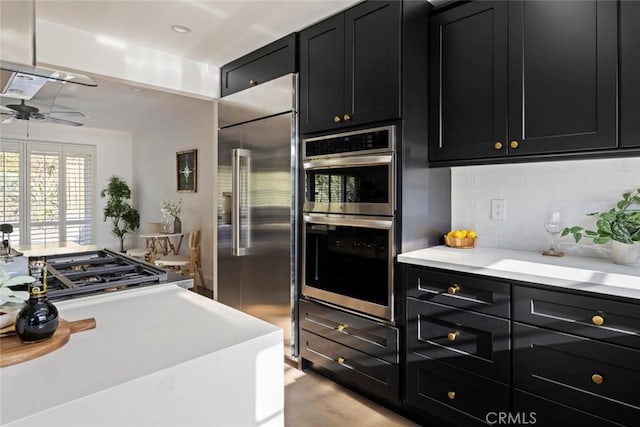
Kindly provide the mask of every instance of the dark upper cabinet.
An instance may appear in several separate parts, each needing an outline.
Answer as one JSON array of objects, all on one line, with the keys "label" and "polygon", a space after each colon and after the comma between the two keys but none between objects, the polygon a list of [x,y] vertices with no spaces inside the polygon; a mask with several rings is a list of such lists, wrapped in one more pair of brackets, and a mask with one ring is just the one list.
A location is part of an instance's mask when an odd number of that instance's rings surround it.
[{"label": "dark upper cabinet", "polygon": [[616,148],[617,74],[617,3],[608,1],[500,1],[494,2],[472,2],[433,16],[431,22],[431,116],[430,158],[434,161],[561,153]]},{"label": "dark upper cabinet", "polygon": [[300,125],[302,134],[341,128],[391,119],[400,117],[401,1],[367,1],[302,31],[300,35]]},{"label": "dark upper cabinet", "polygon": [[[430,24],[430,160],[441,160],[479,158],[507,154],[507,146],[504,142],[507,123],[507,2],[500,1],[468,3],[432,17]],[[502,141],[501,148],[497,151],[493,145],[498,141]]]},{"label": "dark upper cabinet", "polygon": [[622,0],[620,4],[620,79],[620,139],[621,147],[640,147],[640,78],[640,28],[640,2],[636,1]]},{"label": "dark upper cabinet", "polygon": [[297,73],[296,60],[297,47],[296,42],[296,34],[294,33],[282,38],[225,65],[221,69],[221,96],[225,96],[265,82],[289,73]]}]

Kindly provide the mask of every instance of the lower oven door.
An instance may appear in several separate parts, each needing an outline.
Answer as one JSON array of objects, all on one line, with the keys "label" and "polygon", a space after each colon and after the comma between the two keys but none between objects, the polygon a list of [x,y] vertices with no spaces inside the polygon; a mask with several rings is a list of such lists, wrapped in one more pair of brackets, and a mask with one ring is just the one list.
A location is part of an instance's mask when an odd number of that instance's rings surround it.
[{"label": "lower oven door", "polygon": [[303,275],[302,295],[360,313],[393,322],[393,260],[395,255],[393,241],[394,230],[392,218],[308,214],[304,216],[302,271]]}]

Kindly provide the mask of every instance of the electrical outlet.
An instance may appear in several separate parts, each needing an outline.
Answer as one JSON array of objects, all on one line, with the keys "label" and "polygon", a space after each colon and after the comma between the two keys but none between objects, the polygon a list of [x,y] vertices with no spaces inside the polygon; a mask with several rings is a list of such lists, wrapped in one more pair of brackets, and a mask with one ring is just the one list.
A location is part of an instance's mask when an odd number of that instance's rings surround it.
[{"label": "electrical outlet", "polygon": [[491,220],[497,221],[506,220],[506,204],[504,199],[491,199]]}]

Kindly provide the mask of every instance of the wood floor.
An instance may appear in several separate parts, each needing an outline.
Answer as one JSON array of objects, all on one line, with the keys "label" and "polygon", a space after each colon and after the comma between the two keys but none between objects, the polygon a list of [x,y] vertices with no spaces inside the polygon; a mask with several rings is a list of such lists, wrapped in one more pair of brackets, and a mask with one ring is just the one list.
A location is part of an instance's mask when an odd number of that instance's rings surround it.
[{"label": "wood floor", "polygon": [[355,427],[359,426],[374,427],[419,426],[392,411],[369,400],[329,380],[310,370],[301,371],[285,363],[285,426],[296,427],[311,427],[342,426]]}]

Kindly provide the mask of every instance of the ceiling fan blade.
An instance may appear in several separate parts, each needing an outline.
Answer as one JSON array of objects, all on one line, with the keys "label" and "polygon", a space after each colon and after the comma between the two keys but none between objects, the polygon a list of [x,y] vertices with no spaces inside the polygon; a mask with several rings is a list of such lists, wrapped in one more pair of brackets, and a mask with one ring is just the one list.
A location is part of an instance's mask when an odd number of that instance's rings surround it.
[{"label": "ceiling fan blade", "polygon": [[4,124],[5,123],[11,123],[15,121],[15,116],[11,115],[10,117],[1,120],[0,123]]},{"label": "ceiling fan blade", "polygon": [[0,111],[4,113],[15,113],[15,110],[14,110],[2,105],[0,105]]},{"label": "ceiling fan blade", "polygon": [[83,126],[83,123],[76,122],[62,119],[58,119],[53,117],[48,117],[47,121],[52,123],[56,123],[66,125],[77,127]]},{"label": "ceiling fan blade", "polygon": [[88,118],[85,114],[79,111],[51,111],[47,114],[60,114],[67,115],[78,116],[86,118]]}]

